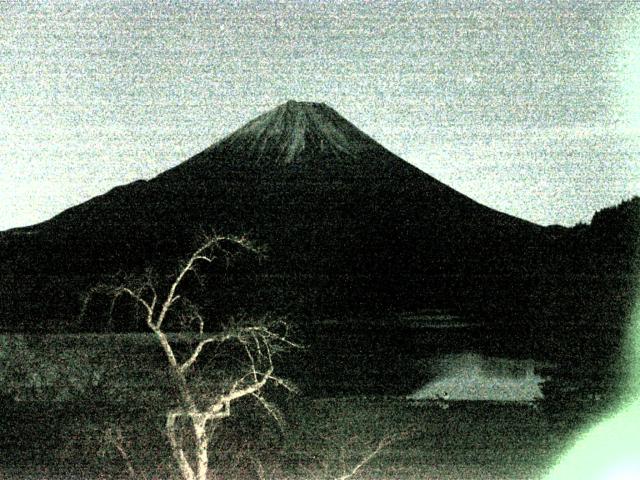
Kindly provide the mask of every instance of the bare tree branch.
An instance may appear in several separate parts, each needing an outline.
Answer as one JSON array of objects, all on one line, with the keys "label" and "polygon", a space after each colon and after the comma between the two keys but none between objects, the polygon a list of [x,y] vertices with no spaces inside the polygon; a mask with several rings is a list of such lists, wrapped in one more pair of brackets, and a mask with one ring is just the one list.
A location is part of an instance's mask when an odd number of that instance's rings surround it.
[{"label": "bare tree branch", "polygon": [[199,248],[193,253],[179,272],[176,278],[170,287],[165,301],[164,301],[156,323],[154,327],[160,329],[169,309],[179,297],[176,292],[187,273],[193,270],[195,262],[204,261],[211,263],[214,257],[204,255],[205,252],[218,244],[224,237],[214,237],[209,239]]},{"label": "bare tree branch", "polygon": [[180,365],[179,369],[183,374],[187,370],[196,362],[199,355],[203,349],[206,344],[215,342],[220,343],[219,339],[212,337],[207,338],[207,339],[200,341],[189,358],[184,362]]},{"label": "bare tree branch", "polygon": [[223,403],[230,403],[238,399],[256,392],[263,388],[271,377],[274,369],[272,365],[264,374],[260,373],[261,379],[256,382],[253,382],[241,388],[234,387],[226,394],[222,396],[220,401]]},{"label": "bare tree branch", "polygon": [[128,473],[132,480],[139,478],[146,480],[146,476],[141,471],[139,475],[135,469],[132,461],[126,449],[124,439],[121,429],[117,427],[113,429],[109,427],[106,432],[107,441],[114,447],[126,465]]},{"label": "bare tree branch", "polygon": [[376,447],[368,454],[363,457],[360,462],[355,465],[350,471],[335,479],[336,480],[347,480],[353,477],[365,466],[385,448],[391,443],[391,438],[382,438],[378,443]]},{"label": "bare tree branch", "polygon": [[258,393],[252,393],[251,396],[255,398],[276,422],[278,426],[282,428],[283,420],[282,415],[276,406],[267,401],[263,396]]}]

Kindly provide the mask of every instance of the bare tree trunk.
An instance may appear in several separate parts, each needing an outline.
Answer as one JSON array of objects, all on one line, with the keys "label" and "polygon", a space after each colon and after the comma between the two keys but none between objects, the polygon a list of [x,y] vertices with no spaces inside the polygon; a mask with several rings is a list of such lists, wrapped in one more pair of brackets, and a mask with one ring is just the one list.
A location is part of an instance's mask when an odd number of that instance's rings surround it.
[{"label": "bare tree trunk", "polygon": [[[209,439],[206,428],[211,415],[207,413],[193,411],[185,412],[172,411],[167,416],[166,429],[173,455],[177,463],[183,480],[206,480],[208,469],[208,449]],[[195,464],[190,464],[178,437],[176,421],[181,417],[188,417],[194,435],[195,443]]]},{"label": "bare tree trunk", "polygon": [[167,415],[166,429],[173,455],[177,463],[183,480],[196,480],[196,477],[192,468],[189,464],[183,449],[177,437],[176,426],[176,420],[182,414],[177,412],[169,412]]},{"label": "bare tree trunk", "polygon": [[152,329],[158,340],[167,358],[171,374],[178,388],[180,396],[185,408],[192,410],[196,408],[195,403],[189,389],[185,376],[181,371],[166,335],[158,329]]},{"label": "bare tree trunk", "polygon": [[191,414],[191,421],[192,419],[196,443],[196,480],[206,480],[206,477],[208,469],[208,447],[209,439],[206,430],[207,421],[208,419],[206,414]]}]

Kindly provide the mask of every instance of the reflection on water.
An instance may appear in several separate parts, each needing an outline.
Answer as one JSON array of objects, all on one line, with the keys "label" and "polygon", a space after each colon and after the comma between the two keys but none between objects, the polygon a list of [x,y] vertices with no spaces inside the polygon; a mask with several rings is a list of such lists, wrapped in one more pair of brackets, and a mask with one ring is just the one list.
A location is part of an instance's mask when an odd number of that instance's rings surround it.
[{"label": "reflection on water", "polygon": [[439,399],[458,400],[495,401],[528,402],[543,398],[541,387],[544,379],[535,372],[535,363],[531,360],[510,359],[484,356],[476,353],[463,353],[443,356],[434,362],[432,368],[435,373],[434,378],[428,383],[407,398],[415,400]]}]

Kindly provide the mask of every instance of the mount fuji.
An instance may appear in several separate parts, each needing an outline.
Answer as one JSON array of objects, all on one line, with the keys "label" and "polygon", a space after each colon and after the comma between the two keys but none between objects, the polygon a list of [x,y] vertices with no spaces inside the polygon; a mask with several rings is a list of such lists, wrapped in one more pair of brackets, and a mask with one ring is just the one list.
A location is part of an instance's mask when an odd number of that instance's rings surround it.
[{"label": "mount fuji", "polygon": [[0,305],[0,325],[28,329],[74,328],[83,292],[106,276],[122,272],[140,272],[149,267],[168,272],[193,248],[194,240],[203,232],[246,235],[268,249],[267,259],[259,264],[240,265],[220,273],[210,300],[221,316],[237,308],[294,311],[313,316],[416,310],[427,308],[482,311],[492,315],[530,302],[532,279],[552,261],[557,229],[543,227],[485,207],[394,155],[325,104],[289,101],[263,114],[200,153],[154,178],[120,186],[34,226],[0,232],[0,272],[5,280]]}]

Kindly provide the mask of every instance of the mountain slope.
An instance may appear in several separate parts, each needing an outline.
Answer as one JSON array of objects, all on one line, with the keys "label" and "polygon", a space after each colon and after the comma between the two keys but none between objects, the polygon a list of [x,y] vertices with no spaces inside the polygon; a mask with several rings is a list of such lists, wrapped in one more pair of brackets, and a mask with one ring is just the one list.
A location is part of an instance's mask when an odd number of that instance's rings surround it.
[{"label": "mountain slope", "polygon": [[196,236],[203,231],[248,235],[269,247],[268,261],[227,273],[218,299],[229,307],[306,310],[318,314],[408,309],[428,306],[500,309],[518,302],[527,288],[528,276],[547,254],[552,236],[544,228],[482,206],[395,156],[324,104],[288,102],[264,114],[192,158],[152,179],[121,186],[33,227],[6,232],[0,236],[3,249],[0,264],[9,286],[2,314],[4,325],[15,322],[16,312],[22,312],[25,325],[41,325],[45,319],[72,319],[78,309],[80,294],[104,275],[122,271],[140,271],[147,266],[169,271],[191,247]]}]

